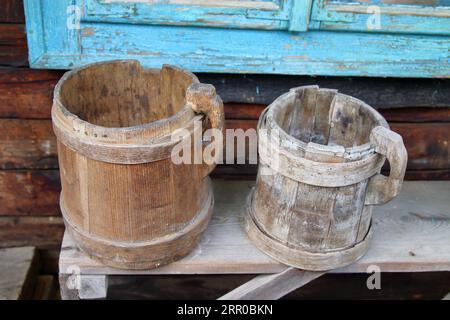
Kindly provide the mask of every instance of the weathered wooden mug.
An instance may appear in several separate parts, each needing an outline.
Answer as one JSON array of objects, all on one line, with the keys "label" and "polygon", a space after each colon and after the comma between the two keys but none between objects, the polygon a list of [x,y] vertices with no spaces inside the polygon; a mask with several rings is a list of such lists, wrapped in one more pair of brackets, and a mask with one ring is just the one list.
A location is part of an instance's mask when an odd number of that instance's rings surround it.
[{"label": "weathered wooden mug", "polygon": [[[213,86],[200,83],[193,74],[171,66],[163,66],[161,70],[141,68],[139,62],[130,60],[97,63],[71,71],[65,74],[56,87],[52,112],[53,125],[58,141],[58,150],[62,188],[60,204],[66,226],[79,247],[93,257],[110,266],[121,268],[140,269],[157,267],[185,256],[196,245],[210,218],[214,201],[211,184],[208,175],[216,164],[174,164],[171,160],[171,150],[179,143],[197,143],[193,139],[201,139],[202,125],[194,125],[195,120],[202,121],[209,120],[211,127],[223,130],[224,120],[222,100],[216,94]],[[171,134],[178,129],[185,129],[186,134],[176,139],[171,139]]]},{"label": "weathered wooden mug", "polygon": [[[398,194],[404,177],[407,161],[407,154],[401,136],[391,131],[385,119],[374,109],[360,100],[329,89],[320,89],[316,86],[307,86],[293,89],[275,100],[261,115],[258,126],[259,165],[256,186],[249,197],[246,219],[246,230],[249,236],[262,251],[279,261],[291,266],[308,270],[327,270],[348,265],[363,256],[368,248],[372,232],[371,224],[372,206],[386,203]],[[379,174],[386,157],[390,164],[390,176]]]}]

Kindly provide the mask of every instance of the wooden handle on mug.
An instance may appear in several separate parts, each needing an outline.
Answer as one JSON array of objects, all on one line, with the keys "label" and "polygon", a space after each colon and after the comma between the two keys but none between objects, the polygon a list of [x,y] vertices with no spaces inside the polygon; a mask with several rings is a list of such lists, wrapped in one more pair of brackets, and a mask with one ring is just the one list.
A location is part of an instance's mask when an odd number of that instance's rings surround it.
[{"label": "wooden handle on mug", "polygon": [[[213,163],[205,163],[204,158],[203,161],[202,177],[206,176],[215,168],[216,164],[222,160],[223,154],[223,144],[224,122],[224,112],[223,103],[220,97],[216,93],[214,86],[209,84],[195,83],[188,87],[186,97],[187,104],[191,107],[194,112],[203,113],[210,121],[212,129],[220,130],[221,134],[220,141],[215,144],[215,154]],[[213,142],[204,141],[203,150]]]},{"label": "wooden handle on mug", "polygon": [[372,131],[370,137],[370,141],[374,146],[376,152],[386,157],[390,164],[390,174],[388,177],[381,174],[378,174],[370,178],[365,203],[367,205],[374,205],[383,204],[391,200],[399,194],[404,177],[407,164],[407,152],[402,137],[398,134],[382,126],[377,126]]}]

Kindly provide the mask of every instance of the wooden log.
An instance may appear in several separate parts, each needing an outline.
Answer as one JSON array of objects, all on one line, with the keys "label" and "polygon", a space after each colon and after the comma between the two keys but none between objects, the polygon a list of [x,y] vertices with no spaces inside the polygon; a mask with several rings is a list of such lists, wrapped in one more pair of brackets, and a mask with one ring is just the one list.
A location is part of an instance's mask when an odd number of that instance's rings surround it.
[{"label": "wooden log", "polygon": [[400,122],[418,123],[431,122],[439,123],[440,122],[450,122],[450,107],[437,107],[431,108],[410,107],[406,108],[380,109],[379,111],[383,116],[389,123]]},{"label": "wooden log", "polygon": [[0,67],[0,117],[7,118],[17,118],[50,119],[51,115],[51,108],[54,88],[57,82],[63,74],[61,71],[39,70],[24,68]]},{"label": "wooden log", "polygon": [[20,248],[16,248],[0,249],[0,300],[11,300],[32,299],[34,288],[37,280],[39,259],[34,247],[22,247]]},{"label": "wooden log", "polygon": [[[449,121],[450,98],[445,98],[445,93],[449,91],[449,80],[424,79],[414,79],[407,82],[411,84],[412,89],[400,79],[387,79],[359,78],[355,79],[347,78],[333,78],[333,82],[327,87],[339,89],[346,86],[350,94],[354,96],[353,90],[363,92],[359,95],[364,101],[374,100],[373,96],[378,103],[371,105],[379,110],[388,121],[401,121],[414,122],[431,121],[440,122]],[[36,70],[24,68],[17,69],[8,67],[0,67],[0,117],[35,118],[49,118],[54,87],[64,71]],[[267,104],[271,103],[275,98],[263,100],[267,103],[256,103],[245,95],[251,94],[232,79],[241,75],[207,75],[206,79],[223,88],[218,93],[229,102],[225,104],[226,119],[258,119],[261,112]],[[292,88],[286,85],[284,79],[278,76],[262,76],[272,80],[267,80],[270,86],[280,87],[282,84],[284,89],[276,89],[281,93]],[[377,86],[365,85],[364,89],[356,87],[361,82],[379,82]],[[307,83],[320,84],[323,79],[319,78],[307,78]],[[396,100],[390,100],[390,95],[385,93],[390,90],[395,93]],[[292,86],[297,86],[303,82],[300,76],[297,81],[293,82]],[[256,89],[260,85],[250,82]],[[238,98],[241,93],[244,92],[244,97]],[[260,77],[255,75],[249,75],[248,77]],[[227,85],[219,84],[223,80]],[[388,110],[396,107],[398,110]],[[442,106],[437,110],[435,106]]]},{"label": "wooden log", "polygon": [[57,151],[56,139],[52,128],[51,121],[45,120],[0,119],[0,126],[4,131],[0,138],[0,169],[54,169],[58,168]]},{"label": "wooden log", "polygon": [[[212,172],[211,177],[216,178],[226,179],[241,180],[255,180],[257,173],[257,165],[245,164],[247,165],[218,165],[214,171]],[[450,169],[445,170],[407,170],[405,174],[405,180],[411,181],[424,180],[450,180]],[[388,174],[388,171],[382,171],[383,174]]]},{"label": "wooden log", "polygon": [[0,23],[25,23],[23,4],[23,0],[3,0],[2,3],[2,10],[0,10]]},{"label": "wooden log", "polygon": [[[389,123],[400,122],[411,122],[415,123],[432,122],[450,122],[450,107],[414,107],[397,108],[383,108],[377,109],[380,113]],[[258,120],[262,111],[268,106],[264,104],[240,103],[225,103],[224,107],[225,111],[226,119],[239,120]]]},{"label": "wooden log", "polygon": [[[0,138],[0,169],[49,169],[58,167],[55,136],[52,131],[50,120],[28,120],[0,119],[0,126],[7,128]],[[430,171],[429,177],[439,177],[437,170],[450,169],[449,145],[450,135],[450,123],[444,122],[435,122],[433,117],[433,122],[414,123],[391,122],[391,128],[402,135],[409,155],[407,170],[436,170],[434,174]],[[226,124],[227,129],[241,129],[246,130],[256,128],[256,120],[234,119],[227,119]],[[241,169],[243,176],[249,172],[241,166],[232,166],[226,170],[237,172]],[[408,180],[412,175],[407,175]]]},{"label": "wooden log", "polygon": [[[207,176],[215,166],[215,162],[207,163],[190,158],[190,163],[177,164],[170,158],[175,146],[189,142],[189,151],[195,148],[190,141],[202,147],[201,129],[203,116],[207,117],[212,128],[223,131],[224,121],[222,102],[211,85],[201,84],[193,74],[171,66],[163,66],[161,70],[141,68],[139,62],[130,60],[98,63],[68,72],[57,85],[52,113],[53,124],[58,141],[58,149],[62,187],[60,206],[66,225],[81,248],[91,256],[112,267],[138,269],[154,268],[185,256],[195,247],[212,214],[213,198],[211,183]],[[173,139],[172,134],[177,129],[184,130],[179,138]],[[215,154],[221,155],[221,143]]]},{"label": "wooden log", "polygon": [[7,247],[28,246],[32,245],[41,250],[51,250],[60,249],[62,238],[64,231],[64,225],[61,217],[6,217],[2,216],[0,219],[0,247],[4,248]]},{"label": "wooden log", "polygon": [[0,66],[9,66],[20,67],[28,65],[28,54],[25,30],[25,26],[22,24],[0,24]]},{"label": "wooden log", "polygon": [[450,123],[436,123],[423,123],[419,124],[411,123],[392,123],[391,128],[397,132],[403,137],[409,156],[408,165],[408,169],[414,170],[425,169],[450,169]]},{"label": "wooden log", "polygon": [[0,216],[29,216],[33,215],[40,216],[56,216],[60,215],[59,202],[60,185],[59,174],[57,170],[9,170],[5,171],[0,171]]},{"label": "wooden log", "polygon": [[422,180],[450,180],[450,169],[446,169],[448,170],[407,170],[405,176],[405,180],[413,181]]},{"label": "wooden log", "polygon": [[[226,102],[237,102],[269,104],[283,93],[294,87],[309,85],[318,85],[322,87],[335,88],[341,92],[358,98],[365,101],[370,105],[376,108],[386,108],[416,106],[420,107],[431,106],[450,106],[450,101],[447,93],[450,83],[446,80],[429,79],[425,81],[415,79],[407,83],[403,79],[387,78],[363,78],[315,77],[260,75],[233,75],[199,74],[201,80],[213,84]],[[438,94],[433,97],[433,93]]]},{"label": "wooden log", "polygon": [[[429,122],[419,123],[400,123],[392,122],[390,127],[401,135],[408,152],[408,164],[407,168],[410,170],[435,170],[450,169],[450,123]],[[231,119],[226,122],[227,129],[231,129],[242,128],[243,130],[256,129],[257,122],[254,120],[239,120]]]},{"label": "wooden log", "polygon": [[320,87],[336,89],[340,92],[360,99],[377,109],[415,106],[416,107],[445,107],[450,106],[450,81],[446,79],[410,79],[406,80],[399,78],[335,77],[319,77],[276,75],[205,74],[200,72],[198,76],[201,81],[214,85],[225,103],[231,102],[264,104],[268,105],[274,101],[277,97],[295,87],[310,85],[319,85]]}]

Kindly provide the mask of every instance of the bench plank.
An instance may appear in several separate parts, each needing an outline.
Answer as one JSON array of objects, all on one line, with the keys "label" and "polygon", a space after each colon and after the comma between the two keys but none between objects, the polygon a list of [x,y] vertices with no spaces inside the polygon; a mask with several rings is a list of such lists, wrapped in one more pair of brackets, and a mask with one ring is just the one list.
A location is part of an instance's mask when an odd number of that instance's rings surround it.
[{"label": "bench plank", "polygon": [[[384,272],[450,271],[450,181],[416,181],[404,183],[401,193],[395,200],[383,206],[376,207],[373,216],[374,237],[368,252],[361,260],[347,267],[330,271],[338,273],[365,273],[370,265],[376,265]],[[250,242],[242,228],[246,197],[254,181],[234,181],[217,179],[213,181],[216,200],[215,209],[212,220],[199,245],[190,255],[179,261],[157,269],[139,271],[115,269],[104,266],[91,259],[77,249],[70,236],[66,233],[63,242],[59,265],[61,274],[70,266],[77,265],[83,274],[254,274],[277,273],[285,271],[288,267],[275,261],[261,252]]]}]

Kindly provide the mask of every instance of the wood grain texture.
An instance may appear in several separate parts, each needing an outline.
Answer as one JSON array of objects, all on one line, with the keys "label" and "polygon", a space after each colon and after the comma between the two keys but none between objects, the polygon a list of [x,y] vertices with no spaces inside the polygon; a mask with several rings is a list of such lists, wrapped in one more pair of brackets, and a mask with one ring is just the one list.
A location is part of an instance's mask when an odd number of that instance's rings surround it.
[{"label": "wood grain texture", "polygon": [[13,300],[32,299],[32,297],[38,274],[38,256],[34,247],[23,247],[17,248],[0,249],[0,300]]},{"label": "wood grain texture", "polygon": [[0,117],[9,118],[29,118],[50,119],[51,108],[53,97],[53,91],[56,84],[63,74],[61,71],[40,70],[36,70],[25,68],[0,67]]},{"label": "wood grain texture", "polygon": [[432,106],[439,107],[450,107],[450,81],[446,79],[410,79],[406,80],[399,78],[351,77],[316,77],[285,75],[264,75],[216,74],[196,73],[202,82],[213,84],[221,97],[226,102],[265,104],[270,104],[278,97],[291,88],[308,85],[317,85],[324,88],[334,88],[340,92],[360,99],[377,109],[404,107],[428,107]]},{"label": "wood grain texture", "polygon": [[[387,1],[354,1],[350,3],[347,1],[338,1],[334,3],[327,0],[316,0],[312,9],[311,24],[312,28],[320,30],[358,31],[368,33],[387,33],[396,34],[403,33],[426,34],[435,34],[448,35],[450,27],[448,19],[450,16],[450,8],[447,7],[444,1],[441,6],[433,1]],[[376,18],[373,16],[376,12],[380,14]],[[372,6],[377,6],[375,10]]]},{"label": "wood grain texture", "polygon": [[[391,117],[390,127],[402,136],[409,155],[407,170],[441,170],[450,169],[449,147],[450,133],[450,122],[438,122],[439,117],[445,118],[450,112],[450,108],[437,110],[436,115],[430,114],[426,111],[416,112],[406,109],[400,114],[393,115],[388,112],[387,118]],[[51,120],[7,119],[0,119],[0,123],[8,128],[0,139],[0,150],[4,151],[0,155],[0,169],[39,169],[58,168],[56,147],[56,139],[51,129]],[[252,119],[232,119],[226,119],[226,129],[256,129],[256,121]],[[229,165],[226,170],[238,173],[241,169],[244,176],[247,171],[243,166]],[[416,116],[426,122],[416,122],[410,120]],[[225,104],[225,112],[230,109]],[[250,108],[249,113],[255,112]],[[253,175],[256,173],[253,168]]]},{"label": "wood grain texture", "polygon": [[[315,86],[303,86],[291,90],[277,99],[264,111],[258,123],[258,144],[259,166],[255,189],[249,196],[247,205],[246,228],[247,234],[257,247],[268,255],[285,264],[305,270],[322,271],[345,266],[361,258],[366,251],[372,234],[371,225],[372,205],[383,204],[396,197],[403,181],[407,163],[407,155],[401,136],[390,130],[386,121],[373,108],[355,98]],[[388,177],[378,173],[386,157],[392,166]]]},{"label": "wood grain texture", "polygon": [[0,10],[0,23],[25,23],[23,4],[23,0],[3,0],[2,3],[2,10]]},{"label": "wood grain texture", "polygon": [[[419,182],[405,182],[399,196],[391,202],[382,207],[375,207],[373,213],[373,238],[368,252],[362,259],[345,268],[331,271],[339,273],[367,273],[367,267],[374,264],[379,266],[383,272],[450,271],[450,199],[448,195],[450,191],[450,182]],[[64,274],[67,267],[74,264],[79,265],[83,274],[217,274],[227,273],[238,274],[275,273],[284,271],[287,267],[270,258],[257,249],[246,236],[242,226],[243,224],[246,196],[255,182],[249,181],[213,180],[216,201],[214,215],[198,247],[187,257],[171,264],[154,270],[131,271],[109,268],[89,258],[82,252],[78,250],[70,236],[66,233],[59,263],[60,271]]]},{"label": "wood grain texture", "polygon": [[[400,122],[414,123],[433,122],[450,122],[450,107],[405,107],[403,108],[379,108],[378,111],[389,123]],[[232,102],[224,104],[226,118],[234,120],[255,120],[259,119],[261,112],[268,106],[264,104],[244,103],[233,103]]]},{"label": "wood grain texture", "polygon": [[[198,74],[199,78],[206,83],[212,83],[216,88],[218,93],[225,102],[226,119],[258,119],[262,110],[277,97],[292,87],[317,84],[323,87],[335,88],[344,93],[360,98],[377,109],[382,109],[382,113],[388,121],[397,121],[420,122],[422,118],[426,121],[433,119],[440,122],[447,121],[450,117],[447,112],[450,108],[434,109],[427,111],[429,107],[445,107],[450,106],[450,81],[434,79],[410,79],[407,83],[400,79],[311,77],[268,75],[249,75],[245,76],[234,74],[221,75],[217,74]],[[21,118],[50,118],[50,112],[54,86],[64,73],[60,71],[44,70],[21,68],[0,67],[0,117]],[[391,119],[387,109],[400,107],[409,109],[401,110],[392,111]],[[418,117],[408,117],[410,113]],[[439,118],[438,113],[444,116]],[[394,119],[393,113],[397,113]]]},{"label": "wood grain texture", "polygon": [[258,276],[237,288],[219,298],[218,300],[274,300],[279,299],[289,293],[303,286],[324,274],[323,272],[314,272],[301,270],[293,268],[290,268],[280,273],[271,275],[264,275]]},{"label": "wood grain texture", "polygon": [[[403,123],[391,122],[390,127],[402,136],[408,152],[408,170],[438,170],[450,168],[449,148],[450,134],[450,123],[441,123],[432,121],[434,122],[414,123],[407,122]],[[256,129],[257,120],[247,120],[229,119],[226,124],[229,129],[241,128],[245,130],[252,128]]]},{"label": "wood grain texture", "polygon": [[[193,149],[195,144],[202,146],[201,130],[204,117],[208,119],[213,129],[224,130],[223,104],[212,86],[200,83],[194,75],[175,67],[165,65],[160,69],[143,69],[137,61],[124,60],[94,64],[66,73],[56,87],[52,116],[53,125],[57,136],[62,189],[60,205],[66,225],[80,247],[93,257],[112,267],[136,269],[154,268],[185,256],[196,245],[210,218],[214,201],[208,174],[215,166],[215,162],[205,164],[202,159],[176,164],[171,158],[171,153],[180,142],[187,143]],[[184,133],[180,138],[172,139],[172,133],[180,128]]]},{"label": "wood grain texture", "polygon": [[40,217],[36,216],[30,217],[2,217],[0,219],[0,246],[4,248],[11,247],[26,246],[32,244],[37,248],[43,250],[59,250],[65,228],[61,217]]},{"label": "wood grain texture", "polygon": [[51,121],[47,120],[33,120],[11,119],[0,119],[0,126],[4,131],[0,138],[0,169],[58,169],[58,164],[56,139],[52,128]]},{"label": "wood grain texture", "polygon": [[61,189],[60,185],[59,172],[56,170],[8,170],[4,171],[0,171],[0,216],[59,216],[60,212],[58,203],[59,195]]},{"label": "wood grain texture", "polygon": [[28,57],[27,44],[25,32],[25,26],[22,24],[0,24],[0,66],[9,66],[20,67],[28,65]]},{"label": "wood grain texture", "polygon": [[408,169],[416,170],[421,169],[450,169],[450,123],[424,123],[420,124],[414,123],[392,123],[391,128],[402,136],[409,154]]}]

